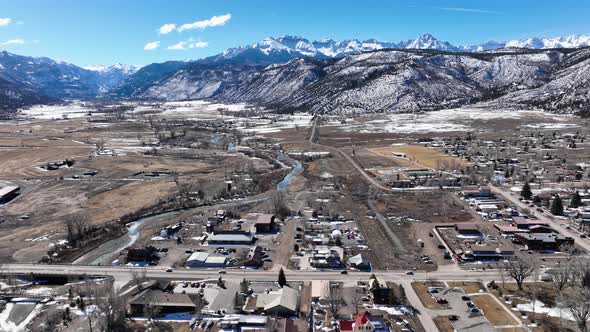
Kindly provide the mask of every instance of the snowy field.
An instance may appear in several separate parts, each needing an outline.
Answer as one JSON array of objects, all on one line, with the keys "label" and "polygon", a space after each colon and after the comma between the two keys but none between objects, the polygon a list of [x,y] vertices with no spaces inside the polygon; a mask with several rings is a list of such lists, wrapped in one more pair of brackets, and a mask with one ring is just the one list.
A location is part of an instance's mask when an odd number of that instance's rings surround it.
[{"label": "snowy field", "polygon": [[[313,116],[306,113],[296,113],[293,115],[280,115],[272,119],[249,119],[246,121],[242,121],[243,125],[237,128],[242,131],[259,134],[280,132],[281,130],[294,128],[297,127],[306,129],[308,126]],[[240,122],[241,118],[236,120]]]},{"label": "snowy field", "polygon": [[53,119],[66,119],[81,118],[85,117],[88,113],[93,111],[93,109],[83,107],[81,104],[75,103],[71,105],[62,106],[60,105],[53,105],[49,106],[45,105],[40,105],[32,107],[21,111],[22,115],[26,117],[30,117],[36,119],[52,120]]},{"label": "snowy field", "polygon": [[511,123],[516,121],[527,123],[521,127],[531,129],[560,129],[577,127],[574,123],[575,119],[571,116],[546,113],[541,111],[487,111],[479,109],[460,108],[415,114],[387,114],[378,119],[364,121],[356,120],[342,127],[343,130],[350,132],[373,133],[411,133],[469,131],[481,129],[487,130],[480,125],[494,121],[504,121]]}]

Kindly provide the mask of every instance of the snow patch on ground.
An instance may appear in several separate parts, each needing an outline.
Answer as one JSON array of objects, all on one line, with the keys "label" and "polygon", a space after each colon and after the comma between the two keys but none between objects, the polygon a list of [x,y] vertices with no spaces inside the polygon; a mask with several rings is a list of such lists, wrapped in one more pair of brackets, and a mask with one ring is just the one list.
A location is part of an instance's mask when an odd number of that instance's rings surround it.
[{"label": "snow patch on ground", "polygon": [[85,117],[88,113],[93,111],[92,109],[83,107],[82,105],[75,103],[75,104],[63,106],[57,105],[53,105],[49,106],[45,105],[40,105],[32,107],[28,109],[22,110],[22,114],[27,117],[31,117],[37,119],[43,119],[47,120],[56,119],[64,119],[81,118]]},{"label": "snow patch on ground", "polygon": [[[538,125],[550,125],[556,128],[567,128],[574,127],[574,124],[564,122],[571,121],[572,117],[568,115],[563,115],[551,114],[540,111],[489,111],[472,108],[460,108],[458,109],[452,109],[422,113],[395,113],[385,115],[386,119],[380,119],[361,122],[356,121],[341,127],[346,131],[351,132],[372,133],[412,133],[465,131],[474,129],[472,125],[475,122],[495,120],[512,120],[525,119],[529,117],[537,117],[542,118],[544,122],[555,121],[551,123],[543,123]],[[537,125],[528,125],[532,128]]]},{"label": "snow patch on ground", "polygon": [[[534,313],[541,313],[546,314],[552,317],[560,317],[560,308],[546,307],[544,303],[540,301],[536,301],[534,305]],[[529,303],[519,304],[511,310],[516,311],[520,311],[533,312],[533,303],[531,302]],[[561,317],[564,319],[573,321],[574,319],[570,312],[562,309],[561,312]]]},{"label": "snow patch on ground", "polygon": [[18,325],[8,319],[12,310],[19,304],[11,303],[7,303],[5,308],[0,314],[0,331],[7,332],[20,332],[25,331],[25,327],[30,323],[32,319],[40,313],[43,305],[36,305],[35,307],[23,321]]}]

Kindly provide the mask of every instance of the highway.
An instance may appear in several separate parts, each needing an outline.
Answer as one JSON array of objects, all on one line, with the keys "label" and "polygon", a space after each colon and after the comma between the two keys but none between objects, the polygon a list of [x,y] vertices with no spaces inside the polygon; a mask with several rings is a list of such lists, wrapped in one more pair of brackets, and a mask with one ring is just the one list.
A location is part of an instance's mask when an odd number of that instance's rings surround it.
[{"label": "highway", "polygon": [[[166,272],[166,268],[160,267],[131,267],[109,266],[67,265],[20,264],[1,264],[0,271],[6,273],[27,274],[31,273],[49,275],[97,275],[111,276],[117,279],[131,279],[132,271],[145,271],[147,277],[157,279],[186,280],[196,280],[221,276],[225,279],[241,279],[245,277],[254,280],[276,280],[278,275],[277,271],[271,271],[260,269],[226,269],[224,274],[220,274],[219,270],[193,269],[181,268],[175,269],[171,272]],[[497,279],[499,275],[497,271],[468,271],[455,268],[441,270],[434,272],[415,272],[415,275],[407,275],[405,271],[350,272],[342,275],[339,271],[285,271],[289,280],[301,281],[324,280],[337,280],[341,281],[354,280],[361,278],[368,278],[373,273],[389,281],[398,282],[428,279],[441,280],[487,281]]]}]

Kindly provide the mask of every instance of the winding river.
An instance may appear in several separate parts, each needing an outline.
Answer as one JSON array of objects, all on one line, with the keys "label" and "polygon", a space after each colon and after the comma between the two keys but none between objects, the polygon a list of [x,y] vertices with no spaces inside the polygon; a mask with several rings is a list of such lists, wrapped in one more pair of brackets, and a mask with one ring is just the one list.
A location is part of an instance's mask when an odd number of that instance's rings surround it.
[{"label": "winding river", "polygon": [[[128,232],[124,235],[103,244],[74,261],[73,264],[79,264],[100,265],[106,260],[116,255],[120,252],[134,244],[139,238],[141,226],[146,222],[159,221],[163,221],[175,218],[181,212],[173,211],[150,216],[142,218],[128,224]],[[283,154],[282,157],[288,159],[289,162],[294,165],[291,170],[276,186],[277,192],[285,192],[294,179],[303,172],[303,163],[294,160]],[[225,205],[230,204],[243,205],[261,202],[267,200],[269,197],[262,197],[260,198],[239,200],[232,202],[223,202],[218,205]]]}]

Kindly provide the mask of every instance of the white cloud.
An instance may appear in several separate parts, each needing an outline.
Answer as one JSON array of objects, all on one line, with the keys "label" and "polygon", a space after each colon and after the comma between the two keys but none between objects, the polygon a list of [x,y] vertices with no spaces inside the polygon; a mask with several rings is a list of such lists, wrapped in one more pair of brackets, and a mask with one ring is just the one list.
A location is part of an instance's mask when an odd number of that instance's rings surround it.
[{"label": "white cloud", "polygon": [[144,50],[154,50],[160,47],[160,41],[152,41],[154,42],[149,42],[144,46]]},{"label": "white cloud", "polygon": [[437,7],[437,9],[447,11],[461,12],[472,13],[489,14],[500,15],[504,14],[502,12],[489,10],[474,8],[453,7]]},{"label": "white cloud", "polygon": [[181,41],[173,45],[167,47],[168,50],[183,50],[199,48],[204,48],[208,46],[208,42],[198,41],[194,42],[191,40],[187,40],[189,41]]},{"label": "white cloud", "polygon": [[167,34],[175,30],[176,30],[176,24],[165,24],[159,28],[159,33],[163,35],[166,34]]},{"label": "white cloud", "polygon": [[208,46],[208,42],[205,42],[199,41],[191,44],[189,44],[189,48],[204,48]]},{"label": "white cloud", "polygon": [[24,40],[20,39],[13,39],[11,40],[10,40],[3,42],[0,43],[0,46],[19,45],[27,44],[26,43]]},{"label": "white cloud", "polygon": [[184,41],[180,41],[182,42],[177,42],[179,43],[167,47],[168,50],[185,50],[186,42]]},{"label": "white cloud", "polygon": [[231,18],[231,14],[228,13],[224,15],[218,16],[214,16],[208,19],[185,24],[184,24],[177,28],[177,31],[181,32],[187,30],[200,29],[204,29],[209,27],[222,26],[226,24]]},{"label": "white cloud", "polygon": [[12,21],[12,19],[10,18],[0,18],[0,26],[4,26],[9,25]]}]

